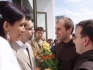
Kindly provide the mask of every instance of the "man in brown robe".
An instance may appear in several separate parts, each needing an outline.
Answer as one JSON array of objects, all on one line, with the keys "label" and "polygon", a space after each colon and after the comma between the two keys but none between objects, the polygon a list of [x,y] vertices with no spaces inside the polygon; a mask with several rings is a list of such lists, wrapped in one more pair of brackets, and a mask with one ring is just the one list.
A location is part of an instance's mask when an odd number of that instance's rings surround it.
[{"label": "man in brown robe", "polygon": [[75,46],[73,42],[72,34],[74,27],[73,21],[69,18],[64,16],[58,20],[56,26],[56,32],[55,32],[57,36],[58,40],[62,40],[56,45],[55,54],[58,59],[58,67],[62,67],[63,68],[58,70],[72,70],[75,64],[76,60],[78,56],[78,54],[76,52]]}]

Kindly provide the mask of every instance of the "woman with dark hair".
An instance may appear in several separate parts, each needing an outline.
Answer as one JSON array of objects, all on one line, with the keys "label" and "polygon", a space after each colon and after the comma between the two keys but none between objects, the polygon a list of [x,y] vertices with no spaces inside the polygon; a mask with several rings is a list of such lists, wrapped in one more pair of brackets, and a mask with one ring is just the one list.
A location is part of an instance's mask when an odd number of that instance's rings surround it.
[{"label": "woman with dark hair", "polygon": [[21,11],[22,10],[19,10],[16,6],[11,3],[7,1],[0,1],[0,36],[10,41],[8,42],[11,43],[13,41],[17,40],[24,30],[25,16]]},{"label": "woman with dark hair", "polygon": [[21,11],[22,10],[19,10],[16,6],[11,3],[7,1],[0,1],[0,70],[20,70],[19,64],[17,62],[17,60],[16,60],[12,50],[9,44],[10,43],[12,43],[14,41],[18,40],[18,39],[22,33],[23,33],[25,29],[24,30],[25,16]]}]

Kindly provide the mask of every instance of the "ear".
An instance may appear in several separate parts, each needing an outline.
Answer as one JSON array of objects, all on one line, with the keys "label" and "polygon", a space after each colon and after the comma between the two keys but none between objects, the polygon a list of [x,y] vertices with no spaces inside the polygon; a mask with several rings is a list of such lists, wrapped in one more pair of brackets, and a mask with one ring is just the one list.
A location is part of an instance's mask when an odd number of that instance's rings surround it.
[{"label": "ear", "polygon": [[71,34],[72,30],[72,28],[70,28],[66,31],[70,34]]},{"label": "ear", "polygon": [[85,39],[84,44],[85,48],[89,43],[90,40],[89,37],[86,36]]},{"label": "ear", "polygon": [[4,31],[7,32],[9,31],[10,25],[6,20],[3,25]]}]

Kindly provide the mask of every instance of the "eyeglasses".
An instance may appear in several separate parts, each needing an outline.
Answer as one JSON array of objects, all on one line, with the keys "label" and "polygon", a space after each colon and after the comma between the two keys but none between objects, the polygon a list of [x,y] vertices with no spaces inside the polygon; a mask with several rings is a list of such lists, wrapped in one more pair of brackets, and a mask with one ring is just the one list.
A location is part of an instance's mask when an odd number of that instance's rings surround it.
[{"label": "eyeglasses", "polygon": [[75,36],[74,34],[73,39],[79,38],[77,37],[82,38],[83,38],[87,36]]},{"label": "eyeglasses", "polygon": [[33,27],[29,28],[24,30],[33,30]]}]

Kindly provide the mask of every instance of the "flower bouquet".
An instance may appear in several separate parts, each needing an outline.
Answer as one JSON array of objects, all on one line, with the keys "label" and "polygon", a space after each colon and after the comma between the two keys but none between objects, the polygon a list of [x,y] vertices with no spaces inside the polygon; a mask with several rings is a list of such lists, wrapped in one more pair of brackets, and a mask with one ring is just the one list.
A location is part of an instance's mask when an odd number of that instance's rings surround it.
[{"label": "flower bouquet", "polygon": [[49,45],[45,40],[42,44],[43,52],[42,50],[42,55],[39,60],[36,60],[36,64],[37,62],[40,68],[40,70],[58,70],[57,66],[58,62],[58,59],[54,56],[56,55],[52,54],[51,50],[49,49]]}]

